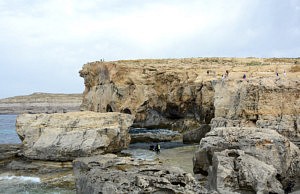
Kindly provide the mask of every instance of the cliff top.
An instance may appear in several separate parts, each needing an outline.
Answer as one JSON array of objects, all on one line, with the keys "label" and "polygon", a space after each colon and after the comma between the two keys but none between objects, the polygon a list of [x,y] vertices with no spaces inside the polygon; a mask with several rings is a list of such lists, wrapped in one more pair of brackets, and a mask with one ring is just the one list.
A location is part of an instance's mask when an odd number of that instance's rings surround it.
[{"label": "cliff top", "polygon": [[151,59],[129,60],[123,60],[107,62],[98,61],[85,64],[79,75],[83,77],[90,77],[90,79],[86,79],[85,83],[87,87],[94,86],[100,84],[107,83],[110,81],[127,84],[131,82],[137,84],[145,84],[145,79],[148,84],[154,84],[160,76],[167,77],[170,73],[170,81],[176,79],[180,82],[184,79],[186,83],[194,83],[212,80],[219,79],[228,71],[229,73],[228,80],[233,80],[242,79],[243,75],[246,74],[247,79],[258,78],[276,77],[276,73],[278,73],[279,77],[284,77],[284,71],[289,79],[300,79],[300,58],[185,58],[181,59]]}]

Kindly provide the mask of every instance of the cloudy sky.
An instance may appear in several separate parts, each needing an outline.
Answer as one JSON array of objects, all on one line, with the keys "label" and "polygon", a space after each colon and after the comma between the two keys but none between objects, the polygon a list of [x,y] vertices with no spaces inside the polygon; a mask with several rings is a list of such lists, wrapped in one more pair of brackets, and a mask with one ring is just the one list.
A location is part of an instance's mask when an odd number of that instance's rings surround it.
[{"label": "cloudy sky", "polygon": [[300,57],[300,0],[163,0],[91,0],[87,1],[75,0],[0,0],[0,98],[30,94],[34,92],[69,93],[81,93],[84,89],[83,79],[79,77],[78,72],[85,63],[98,60],[103,58],[107,61],[123,59],[158,58],[213,57]]}]

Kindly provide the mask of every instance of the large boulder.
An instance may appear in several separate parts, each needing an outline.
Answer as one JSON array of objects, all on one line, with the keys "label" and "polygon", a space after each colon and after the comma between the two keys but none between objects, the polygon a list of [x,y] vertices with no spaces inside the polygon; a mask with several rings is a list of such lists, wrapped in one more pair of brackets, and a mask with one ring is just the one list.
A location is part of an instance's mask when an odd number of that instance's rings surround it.
[{"label": "large boulder", "polygon": [[215,152],[212,159],[212,168],[209,169],[209,176],[208,178],[210,187],[220,193],[274,193],[283,194],[282,185],[276,177],[278,172],[273,166],[265,163],[252,156],[247,154],[243,151],[239,150],[227,150],[227,149],[221,152]]},{"label": "large boulder", "polygon": [[[211,169],[212,168],[218,169],[218,163],[229,163],[225,160],[231,160],[230,156],[221,158],[221,155],[216,153],[229,149],[240,150],[248,156],[245,156],[241,153],[242,157],[250,158],[252,163],[246,163],[242,166],[246,170],[250,164],[253,171],[259,172],[263,163],[275,169],[277,171],[271,170],[269,171],[272,172],[272,177],[276,179],[282,184],[282,188],[287,190],[291,183],[292,182],[297,181],[300,177],[300,149],[296,146],[285,137],[276,132],[275,130],[258,128],[251,128],[229,127],[225,128],[221,127],[219,128],[215,128],[206,135],[206,137],[201,140],[199,148],[194,157],[194,173],[203,175],[208,177],[212,176]],[[247,171],[244,175],[251,174],[251,171]],[[214,187],[218,187],[219,182],[217,182]],[[257,188],[251,187],[251,189],[257,191]],[[247,180],[251,180],[252,178],[247,177]],[[228,167],[224,167],[225,172],[226,171]],[[256,161],[256,166],[252,164]],[[228,162],[232,164],[232,161]],[[256,182],[258,180],[256,176]],[[268,180],[272,180],[269,177]],[[213,162],[217,160],[218,162]]]},{"label": "large boulder", "polygon": [[183,134],[183,143],[188,144],[195,143],[199,143],[201,139],[205,137],[205,134],[209,132],[211,128],[210,125],[202,125],[202,126],[196,129],[188,131]]},{"label": "large boulder", "polygon": [[189,173],[185,172],[179,168],[175,167],[166,166],[157,161],[150,161],[134,159],[129,157],[119,157],[113,154],[107,154],[105,155],[82,158],[78,158],[73,161],[73,167],[76,180],[76,188],[78,194],[88,193],[92,194],[101,193],[105,194],[116,193],[169,193],[211,193],[201,186],[197,180]]},{"label": "large boulder", "polygon": [[85,112],[60,113],[50,114],[24,114],[18,116],[16,123],[17,132],[21,139],[24,146],[24,156],[33,159],[47,160],[64,161],[69,161],[82,156],[90,156],[95,154],[99,154],[107,152],[117,152],[128,146],[130,142],[130,136],[128,131],[133,122],[134,117],[128,114],[116,113],[102,113],[90,112]]}]

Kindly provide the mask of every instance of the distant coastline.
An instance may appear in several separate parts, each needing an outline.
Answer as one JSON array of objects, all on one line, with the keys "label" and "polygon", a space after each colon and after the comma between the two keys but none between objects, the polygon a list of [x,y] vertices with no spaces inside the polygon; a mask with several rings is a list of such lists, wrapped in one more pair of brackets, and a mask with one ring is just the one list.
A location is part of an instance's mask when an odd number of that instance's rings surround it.
[{"label": "distant coastline", "polygon": [[44,93],[35,93],[28,95],[18,96],[0,99],[0,114],[12,114],[33,113],[31,114],[38,113],[49,113],[66,112],[70,112],[79,111],[82,100],[82,94],[66,94]]}]

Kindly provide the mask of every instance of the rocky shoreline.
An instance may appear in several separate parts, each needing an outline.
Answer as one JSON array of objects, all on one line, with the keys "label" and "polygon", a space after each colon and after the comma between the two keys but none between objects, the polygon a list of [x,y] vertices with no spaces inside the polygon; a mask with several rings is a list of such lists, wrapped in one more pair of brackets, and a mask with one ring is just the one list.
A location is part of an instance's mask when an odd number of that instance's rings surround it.
[{"label": "rocky shoreline", "polygon": [[[224,193],[289,193],[300,186],[300,149],[292,142],[299,142],[300,138],[300,76],[299,59],[260,59],[248,58],[244,59],[224,58],[195,58],[187,59],[144,60],[105,62],[95,62],[84,65],[80,73],[86,83],[81,106],[82,112],[45,114],[25,114],[18,117],[16,126],[23,145],[21,152],[14,153],[30,160],[29,165],[34,165],[39,160],[63,164],[72,162],[75,178],[77,193]],[[155,141],[179,139],[186,143],[198,143],[199,147],[192,160],[194,175],[166,164],[159,160],[147,161],[117,154],[129,146],[131,139],[129,132],[130,126],[150,129],[165,128],[175,131],[179,136],[166,135],[165,137],[152,135],[134,137],[133,141]],[[11,161],[4,166],[11,168],[17,166],[21,163]],[[241,78],[244,74],[248,75],[246,79]],[[12,160],[9,154],[5,158]]]}]

